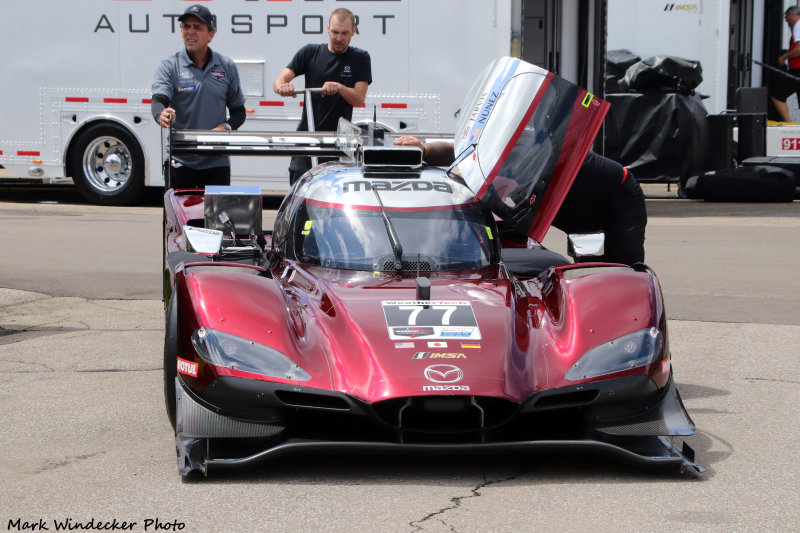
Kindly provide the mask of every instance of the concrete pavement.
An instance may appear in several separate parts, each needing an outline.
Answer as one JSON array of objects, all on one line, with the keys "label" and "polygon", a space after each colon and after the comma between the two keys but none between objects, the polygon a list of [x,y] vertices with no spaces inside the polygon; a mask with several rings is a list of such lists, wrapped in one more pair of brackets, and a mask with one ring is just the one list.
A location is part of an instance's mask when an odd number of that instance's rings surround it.
[{"label": "concrete pavement", "polygon": [[[162,378],[163,307],[160,299],[160,211],[157,207],[101,208],[97,206],[0,203],[0,232],[7,253],[0,254],[0,451],[0,526],[10,530],[41,521],[53,531],[56,521],[136,522],[128,531],[155,531],[155,518],[164,530],[216,533],[220,531],[464,532],[553,530],[738,532],[791,531],[800,521],[800,483],[794,458],[799,424],[800,285],[795,280],[800,257],[800,203],[768,206],[703,204],[689,201],[652,199],[647,237],[648,262],[659,274],[666,300],[676,381],[699,431],[687,440],[708,472],[699,478],[649,471],[601,456],[560,453],[534,455],[414,457],[313,454],[292,456],[241,470],[218,472],[200,484],[182,484],[177,473],[172,436],[163,407]],[[563,236],[553,231],[545,242],[556,250],[565,247]]]}]

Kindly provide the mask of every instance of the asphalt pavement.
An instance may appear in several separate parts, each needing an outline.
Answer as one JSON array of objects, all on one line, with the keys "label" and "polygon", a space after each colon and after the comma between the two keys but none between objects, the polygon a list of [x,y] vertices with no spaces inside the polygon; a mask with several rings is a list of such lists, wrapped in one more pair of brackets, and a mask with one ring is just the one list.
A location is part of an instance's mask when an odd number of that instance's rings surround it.
[{"label": "asphalt pavement", "polygon": [[[111,208],[88,205],[61,190],[48,197],[38,190],[28,197],[0,189],[0,234],[5,251],[0,255],[0,439],[0,527],[19,532],[41,523],[51,532],[66,521],[108,531],[340,531],[344,532],[629,531],[756,532],[797,530],[800,517],[800,484],[795,456],[800,410],[798,401],[800,338],[800,204],[715,204],[677,199],[662,184],[648,186],[647,261],[660,277],[669,319],[670,345],[678,389],[699,430],[687,440],[708,472],[701,475],[645,470],[610,457],[569,453],[414,457],[348,454],[300,454],[234,471],[218,471],[201,483],[183,484],[178,477],[171,433],[163,407],[162,380],[163,305],[160,299],[161,213],[157,196],[134,207]],[[560,252],[565,248],[564,235],[552,230],[544,243]],[[265,211],[265,225],[270,225],[278,200]]]}]

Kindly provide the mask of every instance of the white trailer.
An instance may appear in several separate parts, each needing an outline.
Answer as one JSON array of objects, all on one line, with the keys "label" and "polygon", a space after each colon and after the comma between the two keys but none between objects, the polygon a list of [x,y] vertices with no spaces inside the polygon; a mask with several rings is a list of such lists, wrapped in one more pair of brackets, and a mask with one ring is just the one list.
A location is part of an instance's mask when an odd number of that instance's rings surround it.
[{"label": "white trailer", "polygon": [[705,103],[707,109],[713,114],[725,109],[726,96],[728,32],[723,30],[729,26],[729,9],[722,0],[670,3],[659,0],[609,0],[608,49],[628,49],[643,58],[654,56],[671,56],[700,61],[703,71],[703,83],[698,87],[698,91],[709,96]]},{"label": "white trailer", "polygon": [[[333,0],[204,0],[217,19],[217,32],[210,46],[237,61],[247,99],[245,130],[280,131],[293,130],[301,117],[300,99],[283,99],[272,93],[272,82],[300,46],[310,42],[327,42],[326,23],[331,10],[345,5],[358,17],[358,32],[350,44],[370,52],[374,77],[364,107],[354,111],[354,121],[370,119],[376,109],[378,120],[401,131],[453,134],[458,109],[473,78],[494,58],[512,53],[592,89],[592,65],[586,66],[586,35],[595,31],[585,14],[602,8],[605,0],[473,0],[363,0],[348,2]],[[0,164],[22,180],[54,181],[70,177],[89,201],[119,205],[134,200],[145,186],[163,186],[160,130],[150,115],[150,84],[158,61],[182,47],[177,18],[193,0],[31,0],[0,3],[0,47],[3,51],[4,82],[0,88]],[[260,184],[265,193],[281,193],[288,189],[287,158],[233,161],[233,184]]]},{"label": "white trailer", "polygon": [[[0,96],[0,164],[18,177],[47,181],[71,176],[79,190],[93,202],[126,204],[147,186],[163,186],[160,130],[150,114],[150,84],[158,62],[182,46],[177,18],[189,4],[186,0],[83,0],[77,3],[60,0],[29,0],[25,2],[3,2],[0,6],[0,45],[5,73]],[[495,57],[509,54],[511,39],[511,1],[494,0],[469,3],[468,10],[462,0],[364,0],[345,4],[332,0],[313,1],[209,0],[206,4],[217,18],[217,32],[211,46],[237,62],[247,100],[246,130],[281,131],[294,129],[300,119],[302,99],[284,99],[272,93],[272,82],[302,44],[327,41],[326,24],[331,10],[346,5],[358,16],[358,32],[350,44],[370,51],[374,78],[364,108],[354,110],[354,121],[371,118],[375,107],[380,121],[400,130],[451,133],[456,112],[473,77]],[[231,169],[236,185],[259,181],[265,192],[282,192],[288,188],[288,160],[259,159]]]}]

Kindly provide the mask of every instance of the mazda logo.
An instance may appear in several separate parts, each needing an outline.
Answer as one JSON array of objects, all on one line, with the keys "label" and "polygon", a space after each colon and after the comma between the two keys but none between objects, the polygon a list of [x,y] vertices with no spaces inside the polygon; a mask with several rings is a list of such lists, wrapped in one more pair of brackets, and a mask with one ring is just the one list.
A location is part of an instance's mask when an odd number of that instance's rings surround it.
[{"label": "mazda logo", "polygon": [[440,364],[429,366],[424,370],[424,375],[427,380],[434,383],[455,383],[461,381],[463,378],[463,371],[458,367],[451,365]]}]

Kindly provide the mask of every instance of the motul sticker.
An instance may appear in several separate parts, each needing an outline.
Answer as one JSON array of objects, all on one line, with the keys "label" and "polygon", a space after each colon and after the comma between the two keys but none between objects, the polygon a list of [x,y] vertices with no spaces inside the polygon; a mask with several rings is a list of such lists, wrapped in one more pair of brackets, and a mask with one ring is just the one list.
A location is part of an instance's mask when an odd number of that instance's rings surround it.
[{"label": "motul sticker", "polygon": [[188,361],[178,357],[177,360],[177,371],[188,376],[197,377],[198,368],[198,364],[194,362]]},{"label": "motul sticker", "polygon": [[671,366],[671,363],[669,359],[664,359],[666,360],[662,360],[661,368],[663,376],[664,375],[669,374]]}]

